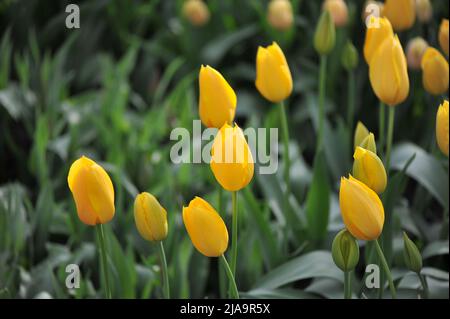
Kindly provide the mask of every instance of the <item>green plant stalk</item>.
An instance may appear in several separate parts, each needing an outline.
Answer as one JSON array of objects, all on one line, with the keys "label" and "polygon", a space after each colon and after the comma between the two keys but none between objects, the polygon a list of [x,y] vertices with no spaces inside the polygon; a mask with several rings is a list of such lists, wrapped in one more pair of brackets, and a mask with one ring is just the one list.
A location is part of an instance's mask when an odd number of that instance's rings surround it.
[{"label": "green plant stalk", "polygon": [[390,160],[392,147],[394,130],[395,112],[395,107],[389,107],[388,120],[388,126],[387,139],[385,165],[386,171],[389,177],[390,164]]},{"label": "green plant stalk", "polygon": [[347,299],[351,299],[352,297],[351,280],[351,272],[349,271],[344,271],[344,298]]},{"label": "green plant stalk", "polygon": [[[226,296],[226,289],[227,291],[226,284],[226,275],[225,270],[222,265],[223,264],[219,263],[219,289],[221,298],[225,298]],[[223,189],[219,184],[218,187],[218,204],[217,206],[219,210],[219,214],[224,214],[223,203]]]},{"label": "green plant stalk", "polygon": [[235,191],[231,192],[232,198],[232,237],[231,258],[231,270],[234,278],[236,271],[237,258],[237,254],[238,224],[238,219],[237,198],[237,193],[238,192]]},{"label": "green plant stalk", "polygon": [[111,299],[112,297],[111,291],[109,283],[109,277],[106,252],[105,239],[104,233],[103,226],[102,224],[97,224],[96,229],[97,235],[100,247],[101,263],[103,268],[105,284],[105,294],[106,298]]},{"label": "green plant stalk", "polygon": [[429,292],[428,285],[426,279],[426,278],[423,274],[419,273],[417,273],[418,276],[421,282],[423,290],[423,297],[424,299],[428,299],[429,297]]},{"label": "green plant stalk", "polygon": [[230,294],[231,298],[235,299],[239,299],[239,295],[235,280],[235,278],[225,257],[223,254],[219,257],[222,265],[225,270],[229,280],[230,286]]},{"label": "green plant stalk", "polygon": [[159,240],[158,247],[158,251],[161,265],[163,282],[163,288],[164,298],[166,299],[170,299],[170,289],[168,273],[167,263],[164,249],[163,242]]},{"label": "green plant stalk", "polygon": [[[396,299],[396,291],[395,287],[390,270],[387,262],[383,252],[378,241],[379,240],[374,240],[377,253],[380,259],[381,265],[383,268],[388,280],[391,293],[393,299]],[[381,290],[381,285],[380,288]]]},{"label": "green plant stalk", "polygon": [[[355,90],[356,92],[355,83],[355,75],[353,70],[348,71],[348,104],[347,123],[350,132],[353,132],[353,127],[354,123],[353,122],[354,118],[355,106]],[[350,145],[352,145],[353,139],[352,134],[349,135],[351,136]]]},{"label": "green plant stalk", "polygon": [[378,148],[380,151],[380,152],[384,149],[385,139],[385,113],[386,105],[381,101],[380,100],[379,111],[379,139]]},{"label": "green plant stalk", "polygon": [[326,81],[327,55],[321,55],[320,60],[319,83],[319,121],[318,136],[316,148],[316,154],[322,149],[324,129],[325,113],[325,101]]}]

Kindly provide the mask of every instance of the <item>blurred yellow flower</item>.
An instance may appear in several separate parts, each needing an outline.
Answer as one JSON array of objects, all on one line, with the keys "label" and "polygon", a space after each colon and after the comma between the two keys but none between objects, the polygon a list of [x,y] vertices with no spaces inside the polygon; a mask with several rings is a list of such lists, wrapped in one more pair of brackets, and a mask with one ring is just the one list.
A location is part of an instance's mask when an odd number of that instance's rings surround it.
[{"label": "blurred yellow flower", "polygon": [[430,21],[433,15],[433,9],[432,4],[430,0],[416,0],[416,12],[418,20],[423,23],[426,23]]},{"label": "blurred yellow flower", "polygon": [[372,17],[371,20],[370,27],[368,27],[366,32],[364,46],[364,56],[367,63],[369,64],[376,50],[380,47],[384,40],[393,36],[394,35],[393,31],[392,26],[388,19],[384,18],[378,18]]},{"label": "blurred yellow flower", "polygon": [[409,80],[406,59],[402,46],[397,36],[386,38],[381,45],[375,52],[369,65],[369,74],[372,87],[375,93],[380,100],[390,106],[394,106],[403,102],[407,97],[409,93]]},{"label": "blurred yellow flower", "polygon": [[232,123],[234,119],[236,107],[237,99],[235,92],[228,83],[218,71],[211,67],[202,65],[200,69],[199,78],[199,110],[200,118],[203,124],[208,127],[214,127],[219,129],[226,123]]},{"label": "blurred yellow flower", "polygon": [[386,0],[384,6],[383,11],[383,15],[388,18],[392,25],[395,31],[403,31],[411,28],[414,24],[416,17],[416,9],[414,0]]},{"label": "blurred yellow flower", "polygon": [[369,131],[365,125],[360,121],[358,121],[354,134],[354,149],[356,149],[356,147],[360,146],[364,139],[369,136]]},{"label": "blurred yellow flower", "polygon": [[428,44],[422,37],[416,37],[412,39],[408,42],[407,49],[406,48],[407,62],[409,67],[414,70],[419,70],[421,67],[421,61],[424,54],[429,45]]},{"label": "blurred yellow flower", "polygon": [[283,52],[276,42],[272,42],[274,43],[266,48],[260,46],[257,53],[256,68],[256,79],[255,84],[259,92],[268,100],[275,103],[283,101],[291,94],[293,86],[291,74],[290,70]]},{"label": "blurred yellow flower", "polygon": [[349,178],[342,177],[341,180],[339,196],[341,215],[348,231],[355,237],[361,240],[366,240],[368,241],[377,239],[381,234],[384,224],[384,210],[382,202],[376,193],[363,183],[350,176]]},{"label": "blurred yellow flower", "polygon": [[183,5],[182,11],[184,16],[195,26],[203,26],[208,22],[210,17],[210,13],[208,8],[206,4],[201,0],[186,0]]},{"label": "blurred yellow flower", "polygon": [[446,93],[449,87],[449,65],[447,61],[443,55],[437,50],[435,48],[429,47],[425,52],[421,61],[423,85],[426,91],[434,95],[438,95]]},{"label": "blurred yellow flower", "polygon": [[166,238],[168,233],[167,212],[160,204],[156,198],[151,193],[144,192],[136,196],[134,204],[134,216],[137,229],[141,236],[148,241],[160,241]]},{"label": "blurred yellow flower", "polygon": [[272,27],[278,30],[283,31],[290,29],[292,27],[294,19],[291,2],[288,0],[270,0],[268,7],[268,11],[267,15],[268,21]]},{"label": "blurred yellow flower", "polygon": [[387,183],[387,176],[385,168],[380,158],[373,152],[365,149],[361,147],[357,147],[354,153],[353,176],[358,180],[362,182],[374,191],[379,194],[383,193],[386,187]]},{"label": "blurred yellow flower", "polygon": [[439,42],[442,49],[444,51],[447,56],[449,56],[449,20],[447,19],[443,19],[440,26],[439,33]]},{"label": "blurred yellow flower", "polygon": [[436,137],[437,143],[441,151],[448,157],[449,155],[449,103],[446,99],[439,107],[436,118]]},{"label": "blurred yellow flower", "polygon": [[217,134],[213,142],[211,153],[211,158],[210,167],[218,183],[225,189],[229,191],[237,191],[248,185],[252,178],[254,173],[254,162],[250,148],[241,129],[236,125],[233,127],[225,123]]},{"label": "blurred yellow flower", "polygon": [[113,218],[115,213],[114,198],[114,190],[112,182],[110,178],[104,169],[92,160],[84,156],[82,156],[71,165],[68,175],[68,185],[72,193],[77,209],[78,215],[81,221],[88,225],[94,225],[107,223]]},{"label": "blurred yellow flower", "polygon": [[343,0],[325,0],[323,4],[323,10],[325,10],[329,11],[332,17],[336,27],[342,27],[348,24],[348,8],[346,2]]},{"label": "blurred yellow flower", "polygon": [[228,232],[225,223],[215,209],[206,201],[199,197],[196,197],[192,200],[191,200],[188,207],[183,207],[183,220],[187,231],[194,246],[199,252],[208,257],[219,257],[225,252],[228,246]]}]

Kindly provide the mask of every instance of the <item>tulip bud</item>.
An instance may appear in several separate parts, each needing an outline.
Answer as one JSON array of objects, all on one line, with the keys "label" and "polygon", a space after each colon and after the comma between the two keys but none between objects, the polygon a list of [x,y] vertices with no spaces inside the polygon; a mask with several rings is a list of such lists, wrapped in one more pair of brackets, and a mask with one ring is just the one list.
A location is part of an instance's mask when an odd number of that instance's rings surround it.
[{"label": "tulip bud", "polygon": [[449,103],[447,99],[439,106],[436,118],[436,137],[437,143],[441,151],[448,157],[449,155]]},{"label": "tulip bud", "polygon": [[361,240],[366,240],[368,241],[377,239],[382,231],[384,223],[384,210],[382,202],[376,193],[363,183],[350,176],[349,179],[342,177],[340,187],[339,197],[341,213],[344,223],[348,231],[355,237]]},{"label": "tulip bud", "polygon": [[248,185],[252,178],[254,173],[254,162],[251,151],[248,145],[242,130],[236,125],[232,128],[229,124],[224,124],[217,134],[213,142],[211,153],[211,158],[210,167],[218,183],[225,189],[229,191],[237,191]]},{"label": "tulip bud", "polygon": [[375,52],[381,45],[384,41],[386,39],[394,36],[393,30],[391,24],[388,19],[384,18],[377,18],[373,17],[369,27],[367,28],[364,45],[364,56],[367,63],[369,64]]},{"label": "tulip bud", "polygon": [[235,92],[219,72],[210,66],[201,66],[199,77],[199,112],[201,121],[205,126],[210,127],[221,128],[226,123],[232,123],[234,119],[236,107],[237,99]]},{"label": "tulip bud", "polygon": [[356,179],[362,182],[375,192],[379,194],[383,193],[386,187],[387,183],[387,176],[386,171],[382,162],[380,158],[374,153],[361,147],[357,147],[354,154],[353,175]]},{"label": "tulip bud", "polygon": [[431,20],[433,13],[433,8],[431,3],[430,0],[416,0],[416,12],[418,20],[423,23],[429,22]]},{"label": "tulip bud", "polygon": [[160,241],[166,238],[168,232],[167,213],[154,196],[146,192],[137,195],[134,204],[134,216],[137,229],[141,236],[148,241]]},{"label": "tulip bud", "polygon": [[195,26],[202,26],[206,24],[209,20],[210,16],[209,10],[207,6],[203,1],[199,0],[186,0],[183,5],[183,15]]},{"label": "tulip bud", "polygon": [[377,152],[376,144],[374,135],[373,133],[369,133],[369,135],[363,140],[359,146],[363,148],[376,154]]},{"label": "tulip bud", "polygon": [[286,0],[271,0],[268,6],[268,11],[267,15],[268,17],[268,21],[272,27],[278,30],[283,31],[287,30],[291,28],[293,24],[294,18],[290,1]]},{"label": "tulip bud", "polygon": [[351,271],[355,268],[358,263],[359,259],[359,247],[357,242],[355,238],[346,229],[342,229],[336,236],[333,241],[332,246],[332,255],[334,262],[338,268],[345,272]]},{"label": "tulip bud", "polygon": [[77,209],[78,216],[82,222],[88,225],[94,225],[107,223],[113,218],[115,213],[114,198],[114,189],[110,178],[104,169],[92,160],[84,156],[82,156],[71,165],[68,175],[68,185],[72,193]]},{"label": "tulip bud", "polygon": [[423,38],[419,37],[414,37],[416,38],[411,39],[408,44],[407,47],[407,61],[408,65],[411,69],[418,70],[420,69],[421,65],[421,61],[426,49],[428,48],[428,44]]},{"label": "tulip bud", "polygon": [[419,274],[421,270],[423,265],[422,262],[422,257],[417,247],[411,239],[409,239],[409,238],[405,232],[403,232],[404,246],[404,252],[403,250],[405,263],[408,269],[418,274]]},{"label": "tulip bud", "polygon": [[449,20],[447,19],[443,19],[440,26],[439,33],[439,42],[442,49],[444,51],[447,56],[449,56]]},{"label": "tulip bud", "polygon": [[191,200],[188,207],[183,207],[183,221],[189,236],[194,246],[199,252],[208,257],[219,257],[225,252],[228,246],[228,232],[225,223],[215,209],[206,201],[199,197],[196,197],[192,200]]},{"label": "tulip bud", "polygon": [[387,17],[396,31],[403,31],[409,29],[413,26],[415,21],[416,15],[415,0],[386,0],[383,11],[384,16]]},{"label": "tulip bud", "polygon": [[440,95],[446,93],[449,87],[449,65],[447,61],[443,55],[437,50],[435,48],[429,47],[425,52],[421,61],[422,75],[423,85],[426,91],[433,95]]},{"label": "tulip bud", "polygon": [[362,122],[358,121],[355,131],[354,136],[354,149],[356,149],[356,147],[360,146],[363,141],[369,136],[369,131],[366,127]]},{"label": "tulip bud", "polygon": [[348,10],[347,5],[344,0],[326,0],[323,4],[323,10],[329,11],[332,17],[336,27],[342,27],[346,25],[348,21]]},{"label": "tulip bud", "polygon": [[291,94],[293,86],[291,74],[290,70],[283,52],[276,42],[272,42],[274,43],[266,48],[260,47],[258,48],[256,64],[256,79],[255,84],[259,92],[268,100],[275,103],[283,101]]},{"label": "tulip bud", "polygon": [[369,65],[369,74],[372,87],[375,93],[380,100],[390,106],[394,106],[403,102],[407,97],[409,93],[409,80],[407,68],[406,58],[399,40],[397,36],[387,38],[375,52]]},{"label": "tulip bud", "polygon": [[349,71],[353,70],[357,66],[359,58],[357,49],[355,47],[349,40],[344,47],[342,52],[341,61],[342,64],[347,71]]},{"label": "tulip bud", "polygon": [[328,10],[322,12],[317,25],[314,37],[314,46],[317,52],[322,55],[325,55],[331,52],[335,45],[335,26],[331,15]]}]

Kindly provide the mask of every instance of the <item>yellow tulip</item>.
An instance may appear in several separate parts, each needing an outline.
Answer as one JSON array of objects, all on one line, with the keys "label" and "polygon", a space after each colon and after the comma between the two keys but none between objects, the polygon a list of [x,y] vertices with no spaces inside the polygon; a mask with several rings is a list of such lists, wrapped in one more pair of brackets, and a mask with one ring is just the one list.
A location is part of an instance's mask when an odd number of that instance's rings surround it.
[{"label": "yellow tulip", "polygon": [[221,128],[225,123],[232,123],[234,119],[236,107],[237,99],[235,92],[228,83],[218,71],[211,67],[202,65],[199,74],[199,112],[202,123],[206,126],[209,127]]},{"label": "yellow tulip", "polygon": [[408,42],[407,49],[406,48],[407,62],[409,67],[414,70],[419,70],[421,67],[421,61],[424,54],[429,45],[428,44],[422,37],[416,37],[412,39]]},{"label": "yellow tulip", "polygon": [[447,61],[443,55],[437,50],[435,48],[429,47],[425,52],[421,61],[423,85],[426,91],[434,95],[438,95],[446,93],[449,87],[449,65]]},{"label": "yellow tulip", "polygon": [[439,106],[436,119],[436,137],[438,145],[441,151],[448,157],[449,155],[449,103],[446,99],[443,104]]},{"label": "yellow tulip", "polygon": [[348,231],[355,237],[361,240],[366,240],[368,241],[377,239],[382,231],[384,223],[384,210],[382,202],[376,193],[363,183],[350,176],[348,179],[344,177],[341,178],[339,197],[341,213],[344,223]]},{"label": "yellow tulip", "polygon": [[283,31],[287,30],[291,28],[293,24],[294,18],[292,10],[292,6],[289,0],[271,0],[268,6],[268,14],[267,12],[268,21],[272,27],[278,30]]},{"label": "yellow tulip", "polygon": [[88,225],[94,225],[107,223],[113,218],[115,213],[114,198],[114,189],[110,178],[104,169],[92,160],[84,156],[82,156],[71,165],[68,176],[68,185],[72,193],[76,206],[78,215],[81,221]]},{"label": "yellow tulip", "polygon": [[229,191],[237,191],[245,187],[252,179],[254,172],[254,163],[251,151],[248,145],[242,130],[236,125],[232,127],[226,123],[219,131],[213,142],[211,153],[211,158],[210,167],[218,183],[225,189]]},{"label": "yellow tulip", "polygon": [[383,15],[388,18],[392,25],[395,31],[400,31],[407,30],[413,26],[416,18],[415,0],[386,0],[383,10]]},{"label": "yellow tulip", "polygon": [[193,25],[198,26],[202,26],[206,24],[209,20],[210,14],[209,10],[207,6],[203,1],[199,0],[186,0],[183,5],[183,14]]},{"label": "yellow tulip", "polygon": [[215,209],[206,201],[199,197],[196,197],[192,200],[191,200],[188,207],[183,207],[183,220],[187,231],[194,246],[199,252],[208,257],[219,257],[225,252],[228,246],[228,232],[225,223]]},{"label": "yellow tulip", "polygon": [[444,51],[447,56],[449,56],[449,20],[447,19],[443,19],[440,26],[439,33],[439,42],[442,49]]},{"label": "yellow tulip", "polygon": [[358,180],[362,182],[374,191],[379,194],[383,193],[386,187],[387,183],[387,176],[385,168],[380,158],[373,152],[368,150],[361,147],[357,147],[354,153],[353,176]]},{"label": "yellow tulip", "polygon": [[390,106],[394,106],[400,104],[407,98],[409,91],[409,80],[406,59],[402,46],[397,36],[387,38],[375,52],[369,65],[369,74],[372,87],[375,93],[380,100]]},{"label": "yellow tulip", "polygon": [[362,122],[358,121],[355,131],[354,136],[354,149],[356,149],[356,147],[360,146],[363,141],[368,137],[370,132],[369,131],[365,125]]},{"label": "yellow tulip", "polygon": [[268,100],[275,103],[283,101],[291,94],[293,86],[291,74],[290,70],[283,52],[276,42],[272,42],[274,43],[266,48],[262,47],[258,48],[256,63],[256,79],[255,84],[259,92]]},{"label": "yellow tulip", "polygon": [[369,133],[369,135],[363,140],[359,146],[363,148],[376,154],[377,152],[376,144],[374,135],[373,133]]},{"label": "yellow tulip", "polygon": [[329,11],[332,17],[336,27],[342,27],[348,24],[348,9],[347,5],[344,0],[326,0],[323,4],[323,10],[325,10]]},{"label": "yellow tulip", "polygon": [[364,56],[367,63],[369,64],[375,52],[387,38],[393,37],[394,33],[393,32],[392,26],[388,19],[384,18],[380,18],[372,17],[370,27],[368,27],[366,32],[364,46]]},{"label": "yellow tulip", "polygon": [[163,208],[155,197],[149,193],[144,192],[138,195],[137,194],[134,204],[134,216],[137,229],[141,236],[148,241],[160,241],[166,238],[168,232],[167,213],[165,209]]},{"label": "yellow tulip", "polygon": [[430,0],[416,0],[416,12],[418,20],[423,23],[426,23],[430,21],[433,15],[433,8]]}]

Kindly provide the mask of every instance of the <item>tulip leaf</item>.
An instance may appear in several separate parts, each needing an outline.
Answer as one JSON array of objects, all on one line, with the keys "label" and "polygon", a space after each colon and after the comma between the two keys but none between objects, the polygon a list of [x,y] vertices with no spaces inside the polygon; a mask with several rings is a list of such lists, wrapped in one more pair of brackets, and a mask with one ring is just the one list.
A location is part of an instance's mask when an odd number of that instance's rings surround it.
[{"label": "tulip leaf", "polygon": [[245,293],[241,293],[241,298],[258,299],[316,299],[318,298],[315,294],[296,289],[285,288],[283,289],[257,289],[249,291]]},{"label": "tulip leaf", "polygon": [[447,239],[447,241],[443,240],[444,241],[438,241],[431,243],[423,249],[422,254],[422,258],[425,259],[437,256],[446,255],[450,254],[449,253],[449,243]]}]

